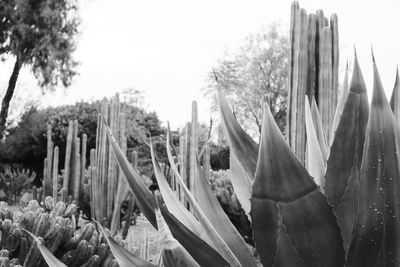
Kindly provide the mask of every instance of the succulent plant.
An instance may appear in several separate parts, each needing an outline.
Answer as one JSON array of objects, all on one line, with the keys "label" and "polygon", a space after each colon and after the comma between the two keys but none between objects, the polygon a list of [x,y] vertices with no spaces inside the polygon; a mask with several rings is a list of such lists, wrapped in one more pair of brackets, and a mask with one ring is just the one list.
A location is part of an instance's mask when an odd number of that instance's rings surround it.
[{"label": "succulent plant", "polygon": [[0,230],[1,234],[0,243],[0,264],[7,264],[2,266],[47,266],[43,256],[50,254],[43,254],[39,245],[43,245],[48,252],[67,266],[115,266],[116,262],[110,251],[106,241],[103,235],[98,233],[94,224],[90,223],[85,224],[81,229],[77,229],[74,220],[77,210],[76,204],[69,204],[67,205],[63,202],[54,203],[52,197],[46,197],[43,207],[35,200],[30,201],[27,207],[23,208],[20,212],[12,212],[9,206],[4,202],[0,202]]},{"label": "succulent plant", "polygon": [[22,193],[30,188],[31,184],[36,177],[36,173],[31,171],[27,169],[13,169],[9,166],[7,164],[4,168],[4,172],[0,172],[0,189],[4,192],[6,196],[6,200],[10,203],[15,203],[18,201],[21,194]]}]

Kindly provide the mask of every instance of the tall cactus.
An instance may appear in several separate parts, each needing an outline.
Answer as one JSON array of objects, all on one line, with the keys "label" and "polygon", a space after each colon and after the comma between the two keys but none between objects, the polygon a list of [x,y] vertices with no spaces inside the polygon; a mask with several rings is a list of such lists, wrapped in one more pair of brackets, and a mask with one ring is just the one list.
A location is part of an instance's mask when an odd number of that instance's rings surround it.
[{"label": "tall cactus", "polygon": [[54,157],[53,164],[53,173],[52,177],[53,181],[52,187],[53,185],[53,192],[52,190],[53,195],[53,199],[56,203],[57,202],[58,196],[58,173],[59,155],[59,149],[57,145],[54,149],[54,154],[53,152]]},{"label": "tall cactus", "polygon": [[198,153],[198,115],[197,102],[193,100],[192,105],[192,118],[191,125],[190,146],[190,158],[189,185],[189,189],[193,192],[195,192],[194,187],[195,183],[194,180],[196,176],[196,157]]},{"label": "tall cactus", "polygon": [[52,194],[52,189],[51,191],[52,185],[51,181],[52,173],[52,165],[53,151],[52,132],[51,124],[47,124],[47,162],[48,162],[46,170],[46,179],[43,180],[44,193],[46,197],[47,196]]},{"label": "tall cactus", "polygon": [[291,46],[289,58],[288,101],[287,130],[286,139],[299,160],[304,164],[305,162],[305,149],[306,149],[304,105],[305,95],[309,97],[310,104],[315,97],[321,114],[323,129],[326,135],[326,141],[330,138],[332,124],[338,99],[338,62],[339,58],[338,41],[338,20],[335,14],[331,15],[330,20],[325,17],[323,11],[319,10],[314,14],[307,15],[306,11],[300,8],[298,2],[293,2],[291,12],[290,35],[290,40]]},{"label": "tall cactus", "polygon": [[126,116],[121,110],[121,106],[118,93],[111,100],[103,99],[102,104],[101,114],[99,114],[96,136],[96,149],[91,151],[90,162],[91,198],[91,208],[92,216],[103,225],[108,227],[115,233],[120,227],[120,216],[121,202],[125,200],[127,196],[125,182],[116,162],[109,142],[106,135],[106,128],[104,121],[107,123],[120,146],[124,148],[125,154],[127,149],[125,133],[126,123]]},{"label": "tall cactus", "polygon": [[67,136],[66,151],[65,156],[64,171],[63,184],[62,188],[63,192],[62,191],[63,197],[62,201],[66,201],[66,197],[68,194],[68,189],[70,177],[70,167],[71,157],[73,138],[73,121],[69,121],[68,128]]}]

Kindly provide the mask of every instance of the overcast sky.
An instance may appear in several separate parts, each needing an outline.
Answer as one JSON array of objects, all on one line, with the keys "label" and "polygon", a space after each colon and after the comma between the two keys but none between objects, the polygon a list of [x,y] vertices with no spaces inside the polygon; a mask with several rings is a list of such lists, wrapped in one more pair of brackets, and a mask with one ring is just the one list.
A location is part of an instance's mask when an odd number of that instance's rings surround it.
[{"label": "overcast sky", "polygon": [[[200,90],[205,84],[206,75],[217,62],[227,49],[235,49],[249,33],[257,32],[262,27],[276,21],[280,22],[284,31],[288,31],[291,1],[287,0],[248,0],[244,1],[226,0],[205,0],[199,1],[177,0],[142,1],[124,0],[81,0],[82,30],[75,58],[81,62],[79,69],[80,75],[75,78],[71,87],[65,92],[60,91],[45,98],[45,102],[55,104],[71,103],[78,100],[96,99],[111,95],[118,90],[131,87],[145,91],[145,99],[149,110],[155,110],[163,121],[170,120],[173,128],[177,128],[190,119],[191,100],[198,100],[201,120],[208,122],[210,116],[208,100],[203,98],[203,94]],[[385,90],[390,93],[393,87],[396,66],[400,61],[400,0],[369,1],[365,0],[332,0],[328,1],[306,0],[298,3],[310,13],[322,8],[327,17],[332,13],[337,13],[339,20],[339,28],[341,69],[343,69],[347,58],[352,61],[353,48],[355,44],[368,89],[372,86],[371,44],[374,49],[376,59]],[[26,88],[33,88],[34,80],[24,73],[21,80]],[[8,78],[11,68],[2,66],[1,82]]]}]

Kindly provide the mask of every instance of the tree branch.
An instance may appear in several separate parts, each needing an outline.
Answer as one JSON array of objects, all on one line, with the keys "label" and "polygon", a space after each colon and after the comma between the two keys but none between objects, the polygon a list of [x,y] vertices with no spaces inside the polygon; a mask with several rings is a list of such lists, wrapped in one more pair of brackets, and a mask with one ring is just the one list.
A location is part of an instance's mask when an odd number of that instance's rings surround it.
[{"label": "tree branch", "polygon": [[3,137],[4,132],[7,118],[8,115],[9,105],[15,90],[16,84],[18,77],[20,69],[21,69],[22,63],[18,57],[17,56],[12,73],[9,80],[8,87],[4,96],[2,102],[0,113],[0,139],[4,138]]},{"label": "tree branch", "polygon": [[255,119],[255,121],[259,130],[260,135],[261,133],[261,128],[262,130],[261,123],[260,124],[259,120],[256,114],[252,108],[249,102],[247,100],[246,103],[247,104],[249,109],[251,113]]}]

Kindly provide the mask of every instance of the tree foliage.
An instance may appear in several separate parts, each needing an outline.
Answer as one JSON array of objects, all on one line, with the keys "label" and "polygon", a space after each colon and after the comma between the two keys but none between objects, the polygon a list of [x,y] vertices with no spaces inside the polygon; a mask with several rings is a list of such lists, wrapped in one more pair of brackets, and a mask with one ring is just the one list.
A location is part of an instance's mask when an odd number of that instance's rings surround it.
[{"label": "tree foliage", "polygon": [[40,86],[44,88],[53,88],[60,83],[64,86],[70,85],[72,77],[76,74],[75,68],[78,63],[72,59],[72,53],[75,49],[75,41],[78,30],[79,20],[77,14],[77,4],[76,0],[60,0],[56,1],[48,0],[2,0],[0,6],[0,57],[4,60],[14,60],[14,67],[9,80],[8,86],[1,105],[0,116],[0,138],[2,136],[5,126],[9,105],[13,95],[20,70],[24,65],[29,66],[37,79]]},{"label": "tree foliage", "polygon": [[[43,161],[46,156],[46,143],[47,123],[51,123],[52,127],[52,139],[55,145],[60,147],[60,167],[63,168],[67,133],[69,120],[78,120],[79,125],[78,132],[78,137],[85,133],[88,135],[88,154],[88,158],[90,149],[95,147],[96,132],[97,124],[97,116],[101,109],[101,102],[97,101],[92,103],[80,102],[73,105],[67,105],[42,109],[32,108],[23,114],[20,122],[16,127],[10,128],[9,134],[3,143],[0,143],[0,162],[19,162],[33,169],[39,173],[43,165]],[[150,153],[149,149],[142,139],[143,135],[149,133],[153,138],[165,140],[164,135],[165,129],[161,128],[161,123],[155,112],[145,112],[144,110],[122,102],[122,109],[127,115],[126,133],[127,133],[128,148],[138,151],[140,161],[139,163],[143,166],[150,162]],[[161,159],[166,155],[161,146],[157,146],[159,149],[158,153]]]},{"label": "tree foliage", "polygon": [[264,29],[260,32],[255,34],[249,35],[236,53],[222,58],[214,69],[209,75],[205,89],[205,93],[213,98],[213,107],[217,109],[216,89],[220,88],[232,104],[235,115],[238,120],[253,137],[258,137],[261,131],[261,118],[262,112],[261,99],[265,94],[269,97],[273,114],[282,131],[285,126],[286,104],[287,91],[286,90],[286,83],[288,72],[288,60],[289,42],[287,36],[279,34],[277,24],[272,24],[268,29]]}]

